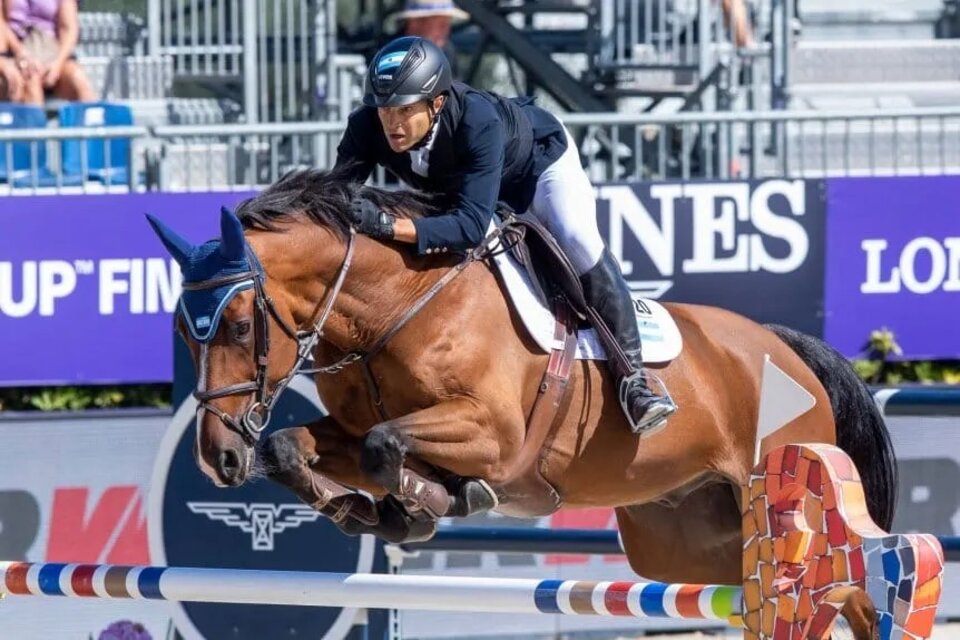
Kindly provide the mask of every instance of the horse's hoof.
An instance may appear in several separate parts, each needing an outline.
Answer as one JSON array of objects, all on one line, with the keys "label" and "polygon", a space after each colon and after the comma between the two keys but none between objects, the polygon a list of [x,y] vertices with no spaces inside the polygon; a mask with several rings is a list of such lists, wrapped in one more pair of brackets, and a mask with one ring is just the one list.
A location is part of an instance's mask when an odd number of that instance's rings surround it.
[{"label": "horse's hoof", "polygon": [[437,521],[433,520],[425,521],[415,520],[412,524],[408,532],[407,537],[402,541],[407,543],[412,542],[421,542],[431,539],[435,534],[437,530]]},{"label": "horse's hoof", "polygon": [[344,534],[352,537],[374,532],[370,526],[352,519],[347,519],[342,522],[335,523],[339,530]]},{"label": "horse's hoof", "polygon": [[408,513],[401,503],[392,496],[387,496],[379,502],[380,520],[376,533],[379,537],[389,543],[398,544],[423,541],[432,538],[436,531],[437,525],[437,520],[431,518],[427,519],[419,519]]},{"label": "horse's hoof", "polygon": [[449,492],[453,498],[450,509],[447,515],[455,517],[467,517],[474,514],[486,512],[496,508],[499,504],[498,496],[488,483],[480,479],[468,478],[470,479],[458,479],[454,487],[448,487]]}]

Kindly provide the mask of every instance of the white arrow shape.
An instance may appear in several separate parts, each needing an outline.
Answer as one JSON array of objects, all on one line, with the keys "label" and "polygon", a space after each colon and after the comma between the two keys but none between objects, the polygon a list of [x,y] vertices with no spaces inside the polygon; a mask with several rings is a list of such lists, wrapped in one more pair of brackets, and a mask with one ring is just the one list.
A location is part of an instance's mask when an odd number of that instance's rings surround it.
[{"label": "white arrow shape", "polygon": [[761,385],[754,465],[759,464],[761,445],[763,439],[776,432],[814,407],[816,403],[815,397],[771,361],[769,354],[765,354]]}]

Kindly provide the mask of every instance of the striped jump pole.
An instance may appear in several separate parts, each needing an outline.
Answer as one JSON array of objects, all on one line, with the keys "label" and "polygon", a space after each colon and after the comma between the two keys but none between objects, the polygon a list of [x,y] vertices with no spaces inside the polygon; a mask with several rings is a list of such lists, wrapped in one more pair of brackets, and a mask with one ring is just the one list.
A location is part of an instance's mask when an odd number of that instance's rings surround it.
[{"label": "striped jump pole", "polygon": [[645,582],[599,582],[495,578],[322,573],[228,569],[144,567],[97,565],[40,564],[0,562],[0,590],[11,595],[87,598],[151,599],[186,602],[401,609],[471,612],[623,616],[641,618],[712,619],[737,623],[742,595],[741,587],[669,584]]}]

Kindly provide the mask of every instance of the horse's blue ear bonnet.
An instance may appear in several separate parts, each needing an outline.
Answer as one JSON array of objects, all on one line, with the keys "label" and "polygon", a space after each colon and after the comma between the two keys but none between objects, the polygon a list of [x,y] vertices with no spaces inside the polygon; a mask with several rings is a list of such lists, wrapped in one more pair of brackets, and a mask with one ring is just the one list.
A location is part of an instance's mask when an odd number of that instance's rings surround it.
[{"label": "horse's blue ear bonnet", "polygon": [[230,210],[224,207],[221,211],[221,237],[196,246],[184,239],[154,216],[147,214],[149,222],[166,248],[181,268],[184,283],[199,283],[226,278],[249,272],[251,278],[224,284],[216,287],[193,290],[185,288],[179,300],[179,308],[193,337],[199,342],[206,343],[216,334],[218,325],[224,309],[238,292],[255,287],[254,278],[264,279],[263,269],[256,256],[246,243],[241,222]]}]

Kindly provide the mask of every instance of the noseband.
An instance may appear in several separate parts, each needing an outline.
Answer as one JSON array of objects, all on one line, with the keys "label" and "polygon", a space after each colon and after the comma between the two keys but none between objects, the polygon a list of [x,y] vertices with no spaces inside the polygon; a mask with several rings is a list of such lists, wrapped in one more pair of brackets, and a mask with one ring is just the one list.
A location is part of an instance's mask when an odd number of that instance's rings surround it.
[{"label": "noseband", "polygon": [[[279,314],[272,299],[267,294],[264,287],[264,277],[261,271],[251,270],[222,278],[183,284],[183,289],[195,291],[213,289],[229,284],[252,281],[254,290],[254,332],[256,375],[253,381],[235,384],[210,391],[195,391],[194,395],[199,403],[199,407],[216,414],[226,426],[237,433],[251,446],[255,445],[269,422],[271,413],[282,392],[299,372],[323,334],[323,328],[333,309],[335,301],[341,290],[353,259],[355,235],[352,228],[348,238],[346,253],[333,287],[328,290],[326,301],[319,315],[309,330],[299,330],[289,325]],[[267,371],[270,346],[270,331],[268,315],[274,319],[286,335],[298,343],[297,357],[291,369],[272,391],[268,389]],[[210,403],[215,399],[253,393],[255,399],[247,407],[239,420]]]}]

